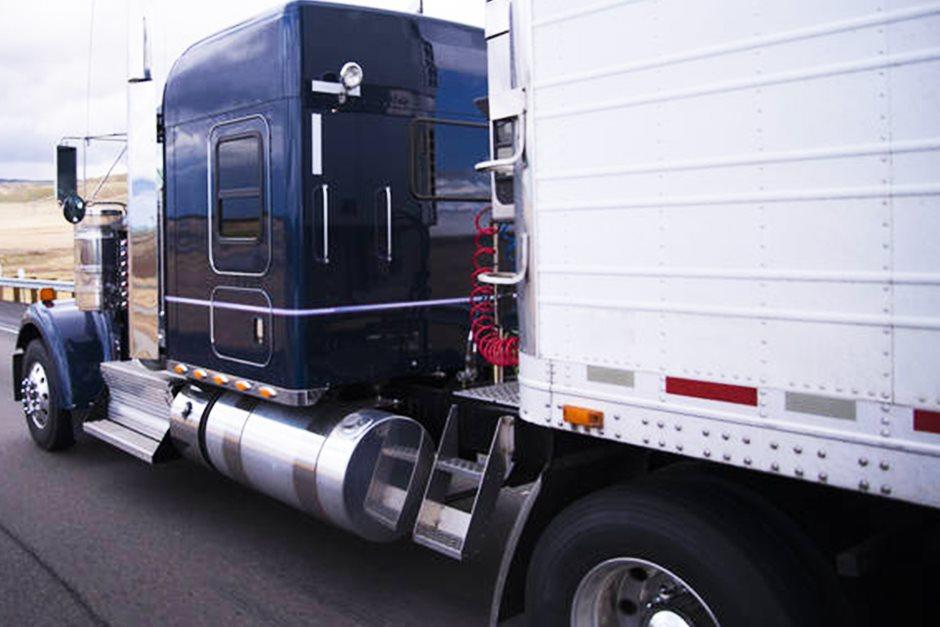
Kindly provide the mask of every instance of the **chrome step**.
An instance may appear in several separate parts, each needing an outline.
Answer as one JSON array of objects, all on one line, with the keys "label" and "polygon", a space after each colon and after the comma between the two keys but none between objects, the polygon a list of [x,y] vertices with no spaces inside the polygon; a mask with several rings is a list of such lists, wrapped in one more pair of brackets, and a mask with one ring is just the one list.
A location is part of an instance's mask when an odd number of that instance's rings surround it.
[{"label": "chrome step", "polygon": [[420,544],[454,559],[461,559],[464,540],[460,535],[448,532],[439,528],[419,523],[415,530],[415,534],[414,538],[415,542]]},{"label": "chrome step", "polygon": [[482,478],[485,468],[485,460],[476,462],[459,458],[442,458],[437,461],[436,467],[449,471],[453,474],[462,476],[478,483]]},{"label": "chrome step", "polygon": [[500,418],[494,431],[488,453],[475,461],[459,457],[459,415],[456,405],[450,409],[412,536],[415,542],[458,560],[465,559],[474,553],[487,525],[488,519],[493,512],[501,487],[511,468],[513,449],[513,417],[508,415]]},{"label": "chrome step", "polygon": [[164,442],[169,447],[170,408],[173,397],[173,387],[180,379],[164,371],[149,370],[137,360],[102,362],[100,369],[108,389],[107,419],[84,423],[84,431],[112,444],[149,463],[161,460],[164,456],[155,454]]},{"label": "chrome step", "polygon": [[82,424],[84,432],[108,443],[144,461],[153,464],[158,458],[158,452],[161,446],[161,441],[155,440],[111,420],[98,420]]}]

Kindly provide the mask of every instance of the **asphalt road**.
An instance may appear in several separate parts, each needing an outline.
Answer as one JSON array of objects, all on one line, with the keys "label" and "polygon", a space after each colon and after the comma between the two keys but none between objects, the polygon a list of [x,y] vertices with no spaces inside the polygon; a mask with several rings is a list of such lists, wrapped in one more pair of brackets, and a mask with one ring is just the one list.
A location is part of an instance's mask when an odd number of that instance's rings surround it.
[{"label": "asphalt road", "polygon": [[50,455],[32,444],[20,406],[13,400],[9,359],[16,338],[12,332],[22,307],[0,302],[0,625],[270,625],[460,626],[485,624],[491,582],[479,572],[411,543],[375,545],[321,523],[186,461],[151,467],[103,443],[86,438],[67,451]]}]

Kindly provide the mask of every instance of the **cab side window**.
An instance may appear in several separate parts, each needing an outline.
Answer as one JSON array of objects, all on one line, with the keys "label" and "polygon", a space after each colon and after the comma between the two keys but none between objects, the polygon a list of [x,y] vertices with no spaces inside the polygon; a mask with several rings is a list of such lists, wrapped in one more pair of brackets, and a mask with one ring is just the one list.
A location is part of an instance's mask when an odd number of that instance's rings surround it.
[{"label": "cab side window", "polygon": [[216,182],[214,197],[217,234],[223,238],[259,241],[263,231],[264,205],[264,171],[263,142],[261,136],[256,132],[221,138],[215,146]]}]

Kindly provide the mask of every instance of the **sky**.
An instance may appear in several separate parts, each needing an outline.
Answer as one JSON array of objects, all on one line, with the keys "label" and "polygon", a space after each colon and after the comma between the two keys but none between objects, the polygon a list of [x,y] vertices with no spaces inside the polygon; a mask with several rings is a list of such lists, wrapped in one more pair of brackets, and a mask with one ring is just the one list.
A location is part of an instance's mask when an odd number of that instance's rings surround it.
[{"label": "sky", "polygon": [[[154,76],[161,94],[164,78],[175,60],[192,42],[284,3],[270,0],[0,0],[0,179],[53,179],[53,149],[60,137],[124,132],[126,128],[126,101],[128,8],[131,3],[142,3],[149,14]],[[425,14],[482,27],[485,0],[424,0]],[[120,151],[120,144],[92,144],[88,151],[88,176],[104,174]],[[416,12],[418,0],[343,0],[347,3],[408,12]],[[120,162],[115,171],[124,169]]]}]

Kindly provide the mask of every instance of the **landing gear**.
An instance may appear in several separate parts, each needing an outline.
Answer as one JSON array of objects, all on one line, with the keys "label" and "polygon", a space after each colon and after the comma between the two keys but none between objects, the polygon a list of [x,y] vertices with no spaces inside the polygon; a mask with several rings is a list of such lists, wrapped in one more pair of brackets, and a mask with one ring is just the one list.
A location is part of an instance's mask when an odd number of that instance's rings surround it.
[{"label": "landing gear", "polygon": [[28,345],[24,355],[24,377],[21,383],[22,401],[27,424],[33,439],[40,447],[48,451],[66,449],[74,443],[70,413],[60,406],[58,398],[58,380],[47,352],[41,341],[35,340]]},{"label": "landing gear", "polygon": [[694,478],[690,480],[672,477],[601,490],[574,503],[555,518],[538,542],[529,567],[525,595],[526,616],[530,625],[592,627],[801,627],[846,624],[838,609],[843,605],[833,572],[804,536],[782,516],[720,483]]}]

